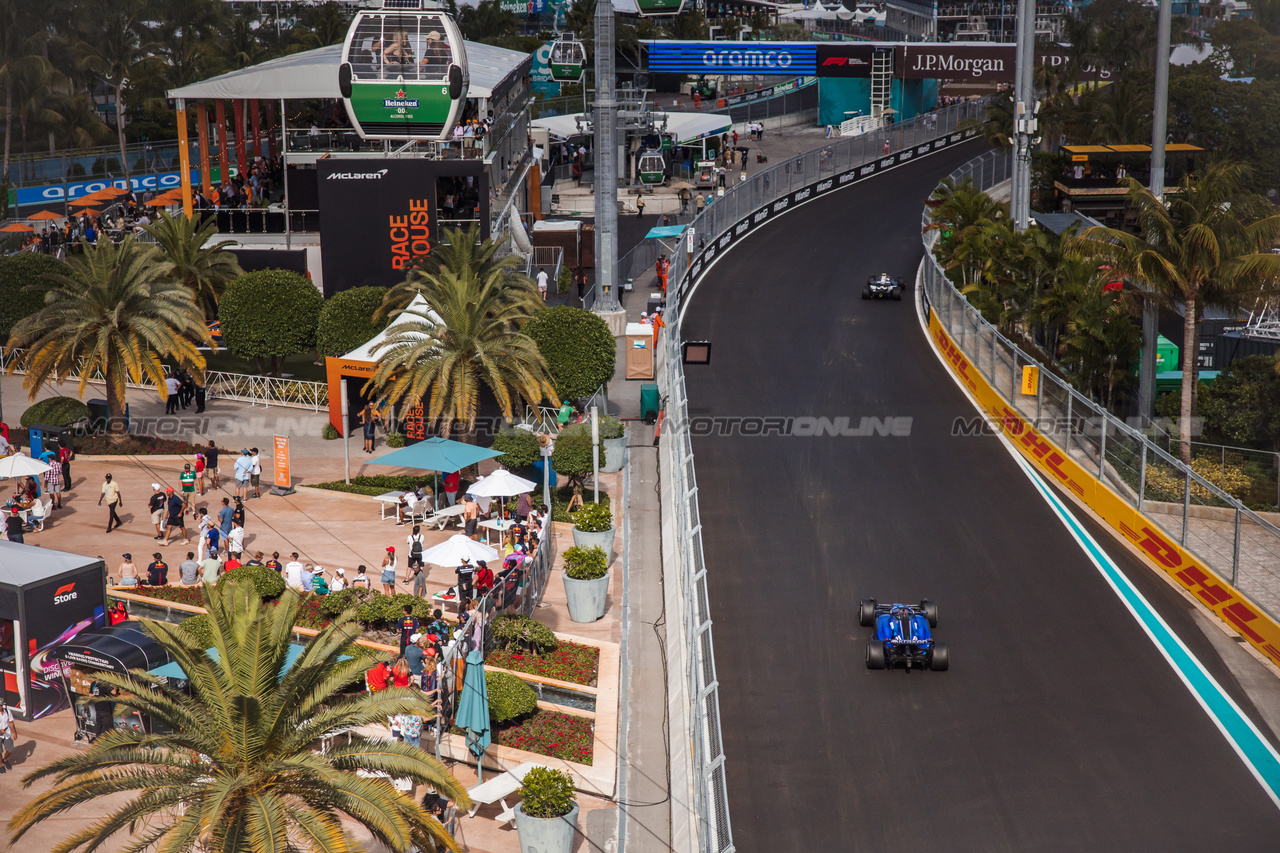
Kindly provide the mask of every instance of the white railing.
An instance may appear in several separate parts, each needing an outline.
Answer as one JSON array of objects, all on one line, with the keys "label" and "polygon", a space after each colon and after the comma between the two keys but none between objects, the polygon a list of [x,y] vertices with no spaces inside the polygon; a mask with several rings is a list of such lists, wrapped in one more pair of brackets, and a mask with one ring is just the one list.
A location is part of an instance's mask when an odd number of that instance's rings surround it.
[{"label": "white railing", "polygon": [[845,120],[840,125],[840,136],[845,137],[857,136],[885,127],[884,119],[880,117],[864,116],[858,116]]},{"label": "white railing", "polygon": [[[205,385],[207,398],[232,400],[256,405],[311,409],[317,412],[328,406],[328,384],[323,382],[216,371],[207,371]],[[22,349],[6,350],[0,349],[0,371],[7,372],[11,364],[15,366],[13,372],[19,374],[26,372],[21,366],[24,353]],[[156,385],[144,376],[141,382],[128,381],[126,387],[143,390],[154,390]],[[99,369],[89,377],[89,383],[106,384]],[[66,377],[64,381],[79,382],[81,377],[78,371]],[[167,365],[164,372],[170,372]]]}]

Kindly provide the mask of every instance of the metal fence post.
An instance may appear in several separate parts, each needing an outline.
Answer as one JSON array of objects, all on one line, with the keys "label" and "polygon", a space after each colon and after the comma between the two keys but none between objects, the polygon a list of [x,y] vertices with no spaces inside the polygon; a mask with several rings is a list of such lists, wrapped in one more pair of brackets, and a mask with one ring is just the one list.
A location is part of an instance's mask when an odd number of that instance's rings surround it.
[{"label": "metal fence post", "polygon": [[1189,517],[1191,490],[1191,475],[1189,470],[1184,470],[1184,490],[1183,513],[1183,520],[1180,544],[1185,546],[1187,538],[1187,531],[1189,524]]},{"label": "metal fence post", "polygon": [[1099,441],[1099,451],[1098,478],[1101,482],[1105,477],[1105,454],[1107,430],[1107,418],[1104,413],[1100,420],[1101,427]]},{"label": "metal fence post", "polygon": [[1237,583],[1240,557],[1242,518],[1242,511],[1240,507],[1236,508],[1234,523],[1234,533],[1232,559],[1232,568],[1231,583],[1234,587]]},{"label": "metal fence post", "polygon": [[1145,493],[1145,485],[1147,462],[1147,444],[1144,440],[1142,443],[1142,455],[1141,453],[1139,484],[1136,508],[1140,512],[1142,512]]}]

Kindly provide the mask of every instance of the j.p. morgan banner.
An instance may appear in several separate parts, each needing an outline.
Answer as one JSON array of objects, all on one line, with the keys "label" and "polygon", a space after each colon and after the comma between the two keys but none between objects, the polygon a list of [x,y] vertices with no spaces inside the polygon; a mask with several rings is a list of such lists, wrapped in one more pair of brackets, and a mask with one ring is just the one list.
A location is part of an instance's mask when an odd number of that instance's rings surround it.
[{"label": "j.p. morgan banner", "polygon": [[403,281],[410,267],[433,252],[440,233],[439,212],[447,211],[446,196],[456,197],[455,211],[470,198],[478,208],[474,217],[485,223],[489,220],[487,175],[480,160],[455,160],[342,159],[317,161],[320,208],[323,275],[326,296],[357,286],[389,286]]},{"label": "j.p. morgan banner", "polygon": [[[867,43],[817,45],[817,77],[871,77],[871,58],[877,51],[893,50],[892,76],[899,79],[942,79],[990,82],[1013,82],[1016,68],[1016,44],[904,44],[890,45]],[[1067,51],[1062,46],[1037,46],[1036,59],[1039,64],[1057,68],[1065,66],[1069,59]],[[1110,72],[1084,68],[1079,79],[1104,81],[1111,78]]]},{"label": "j.p. morgan banner", "polygon": [[690,267],[681,287],[690,287],[720,254],[767,222],[790,209],[833,191],[912,160],[959,143],[975,135],[976,129],[958,132],[887,155],[850,169],[827,176],[821,180],[793,191],[744,217],[714,240],[701,247],[699,254]]},{"label": "j.p. morgan banner", "polygon": [[[876,52],[893,51],[892,74],[899,79],[946,79],[991,82],[1013,82],[1016,63],[1016,46],[1012,44],[908,43],[858,42],[840,43],[779,42],[649,42],[649,70],[653,72],[693,74],[814,75],[821,77],[871,77],[872,58]],[[1056,45],[1040,45],[1035,58],[1041,65],[1064,67],[1069,59],[1066,49]],[[1110,72],[1085,69],[1079,78],[1086,81],[1111,79]]]}]

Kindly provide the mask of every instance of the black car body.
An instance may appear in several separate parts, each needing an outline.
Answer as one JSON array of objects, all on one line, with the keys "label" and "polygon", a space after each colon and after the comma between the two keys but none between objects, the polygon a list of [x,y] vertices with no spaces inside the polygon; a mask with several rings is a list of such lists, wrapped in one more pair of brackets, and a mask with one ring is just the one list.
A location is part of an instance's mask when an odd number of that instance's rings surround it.
[{"label": "black car body", "polygon": [[870,276],[867,283],[862,292],[862,299],[882,299],[886,298],[898,301],[902,299],[903,286],[901,278],[896,278],[886,273]]}]

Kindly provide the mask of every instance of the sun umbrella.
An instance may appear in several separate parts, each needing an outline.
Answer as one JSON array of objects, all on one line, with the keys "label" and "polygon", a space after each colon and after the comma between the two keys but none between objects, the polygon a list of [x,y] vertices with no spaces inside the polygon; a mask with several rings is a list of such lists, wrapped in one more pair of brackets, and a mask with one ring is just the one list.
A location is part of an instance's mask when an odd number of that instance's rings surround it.
[{"label": "sun umbrella", "polygon": [[29,226],[19,223],[11,223],[3,227],[0,227],[0,232],[17,233],[29,233],[34,232],[35,229]]},{"label": "sun umbrella", "polygon": [[[396,466],[448,473],[459,471],[482,460],[502,455],[501,451],[476,447],[472,445],[434,436],[370,461],[368,464]],[[439,491],[437,481],[436,500]]]},{"label": "sun umbrella", "polygon": [[27,218],[30,220],[54,220],[63,218],[63,216],[48,210],[43,210]]},{"label": "sun umbrella", "polygon": [[96,216],[101,213],[101,209],[90,207],[79,211],[79,215],[86,215],[91,217]]},{"label": "sun umbrella", "polygon": [[[512,474],[508,470],[499,468],[490,475],[477,481],[468,489],[468,493],[481,497],[492,497],[503,498],[534,491],[538,484]],[[500,515],[505,515],[505,508],[500,501]]]},{"label": "sun umbrella", "polygon": [[97,193],[93,193],[71,201],[69,206],[92,206],[98,204],[105,198]]},{"label": "sun umbrella", "polygon": [[498,559],[500,555],[498,551],[463,534],[455,534],[446,541],[426,550],[421,555],[424,562],[445,567],[458,565],[464,556],[473,561]]},{"label": "sun umbrella", "polygon": [[27,476],[36,476],[46,472],[51,468],[48,464],[24,455],[12,455],[0,460],[0,478]]},{"label": "sun umbrella", "polygon": [[466,741],[469,751],[476,757],[478,780],[482,782],[482,758],[491,742],[490,719],[483,655],[476,649],[467,654],[465,678],[456,716],[456,725],[466,731]]},{"label": "sun umbrella", "polygon": [[678,190],[683,189],[688,189],[692,190],[697,188],[694,185],[686,181],[681,181],[671,184],[670,188]]},{"label": "sun umbrella", "polygon": [[121,187],[111,186],[98,191],[96,194],[107,197],[117,197],[128,193],[128,190]]}]

